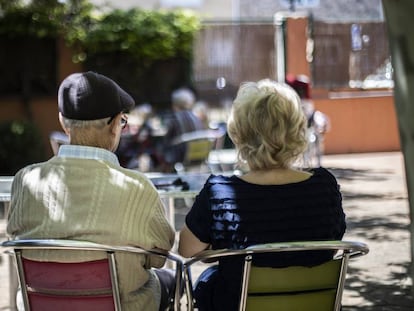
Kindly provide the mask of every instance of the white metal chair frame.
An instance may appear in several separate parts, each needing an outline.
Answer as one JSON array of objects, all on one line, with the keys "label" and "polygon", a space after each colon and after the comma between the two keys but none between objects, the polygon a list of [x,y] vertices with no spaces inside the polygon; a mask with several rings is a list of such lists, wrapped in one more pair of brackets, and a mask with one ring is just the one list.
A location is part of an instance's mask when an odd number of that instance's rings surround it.
[{"label": "white metal chair frame", "polygon": [[207,129],[205,130],[200,130],[184,133],[173,139],[171,142],[172,145],[176,145],[184,143],[191,141],[205,139],[209,140],[213,142],[215,141],[224,135],[223,131],[217,130],[213,130]]},{"label": "white metal chair frame", "polygon": [[239,311],[245,311],[248,293],[250,271],[252,264],[252,259],[254,254],[265,253],[288,252],[297,252],[321,250],[325,250],[340,251],[335,255],[335,259],[342,260],[334,307],[334,311],[339,311],[341,306],[341,302],[349,259],[364,255],[368,253],[369,249],[367,245],[361,242],[345,241],[305,241],[303,242],[294,242],[276,243],[262,244],[249,247],[245,249],[233,250],[228,249],[218,250],[210,250],[204,251],[184,262],[184,278],[187,298],[188,310],[194,311],[193,287],[191,277],[191,266],[198,262],[206,262],[210,263],[218,260],[223,257],[236,256],[244,256],[244,263],[241,290],[241,294],[239,306]]},{"label": "white metal chair frame", "polygon": [[1,243],[1,246],[10,250],[14,255],[16,261],[18,278],[20,283],[25,310],[30,311],[29,301],[28,296],[22,258],[22,250],[46,249],[51,250],[66,250],[95,251],[106,252],[109,265],[110,276],[112,285],[112,294],[116,311],[121,311],[120,293],[117,272],[115,253],[120,252],[124,252],[133,253],[139,255],[144,255],[159,256],[171,261],[175,262],[175,280],[176,280],[173,306],[176,311],[180,311],[181,286],[182,282],[183,262],[180,256],[175,255],[170,252],[157,249],[153,249],[149,250],[134,246],[117,246],[100,244],[86,241],[55,239],[28,239],[24,240],[12,240]]}]

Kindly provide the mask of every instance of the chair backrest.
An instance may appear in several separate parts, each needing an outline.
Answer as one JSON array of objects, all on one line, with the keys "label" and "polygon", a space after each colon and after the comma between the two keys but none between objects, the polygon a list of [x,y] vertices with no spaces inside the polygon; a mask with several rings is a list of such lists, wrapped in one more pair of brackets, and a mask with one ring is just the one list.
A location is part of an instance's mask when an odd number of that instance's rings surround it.
[{"label": "chair backrest", "polygon": [[207,139],[196,139],[198,140],[194,140],[187,142],[186,153],[184,164],[188,164],[204,162],[207,159],[211,149],[212,149],[213,143],[211,140]]},{"label": "chair backrest", "polygon": [[[117,267],[115,253],[120,252],[126,252],[149,256],[160,256],[176,263],[176,290],[173,303],[175,311],[180,309],[180,290],[182,267],[182,262],[180,258],[170,253],[159,250],[147,250],[142,248],[126,246],[111,246],[84,241],[64,240],[16,240],[3,242],[2,246],[12,251],[16,260],[17,272],[22,294],[25,311],[47,311],[51,310],[68,311],[86,310],[91,311],[121,310],[121,303],[119,286],[117,274]],[[106,253],[106,259],[83,262],[67,263],[48,261],[40,261],[30,260],[24,257],[24,250],[49,250],[94,251]]]},{"label": "chair backrest", "polygon": [[176,163],[175,168],[177,172],[185,171],[187,169],[192,166],[198,166],[206,164],[209,156],[210,151],[214,148],[216,143],[219,138],[225,134],[218,130],[201,130],[182,134],[171,143],[175,145],[185,144],[185,155],[183,163]]},{"label": "chair backrest", "polygon": [[116,288],[111,279],[108,259],[98,261],[94,261],[79,263],[70,263],[42,262],[29,260],[22,257],[22,261],[26,285],[25,287],[27,294],[30,310],[44,310],[42,311],[55,310],[58,305],[59,310],[69,311],[72,310],[116,310],[114,301],[119,301],[119,292],[112,292],[112,288]]},{"label": "chair backrest", "polygon": [[[345,241],[304,241],[306,242],[274,243],[257,245],[241,250],[224,250],[206,251],[187,261],[184,265],[188,309],[193,310],[194,306],[190,268],[194,264],[201,261],[211,261],[230,256],[244,256],[244,263],[242,281],[240,292],[239,310],[258,310],[263,311],[272,310],[295,311],[340,311],[341,302],[348,262],[350,258],[368,253],[368,247],[364,243]],[[284,252],[304,252],[318,250],[337,251],[334,259],[315,267],[293,266],[281,268],[257,267],[252,265],[253,257],[258,254]]]}]

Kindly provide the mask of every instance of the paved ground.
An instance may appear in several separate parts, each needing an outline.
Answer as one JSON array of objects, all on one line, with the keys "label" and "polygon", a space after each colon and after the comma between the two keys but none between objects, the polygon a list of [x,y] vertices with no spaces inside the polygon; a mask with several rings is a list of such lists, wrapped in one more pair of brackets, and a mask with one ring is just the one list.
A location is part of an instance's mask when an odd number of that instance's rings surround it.
[{"label": "paved ground", "polygon": [[[363,257],[351,261],[343,301],[343,311],[403,311],[414,310],[414,304],[412,296],[412,281],[409,276],[410,266],[410,238],[408,229],[409,223],[409,212],[403,165],[403,159],[400,152],[390,153],[331,155],[323,157],[322,165],[331,170],[338,179],[343,193],[343,204],[347,216],[348,230],[344,239],[361,241],[368,244],[370,248],[370,253]],[[11,310],[9,300],[7,259],[3,254],[0,266],[0,310]],[[181,227],[184,216],[187,212],[187,208],[178,208],[176,212],[176,228]],[[4,221],[0,222],[0,235],[4,226]]]},{"label": "paved ground", "polygon": [[370,248],[370,253],[350,263],[348,278],[343,300],[344,311],[358,310],[367,311],[385,311],[414,310],[414,305],[412,297],[412,279],[408,276],[410,269],[410,257],[409,212],[402,154],[398,153],[379,153],[377,154],[361,154],[341,156],[329,156],[325,157],[322,164],[326,167],[331,169],[338,179],[343,193],[343,203],[347,218],[348,228],[345,239],[362,241],[368,244]]}]

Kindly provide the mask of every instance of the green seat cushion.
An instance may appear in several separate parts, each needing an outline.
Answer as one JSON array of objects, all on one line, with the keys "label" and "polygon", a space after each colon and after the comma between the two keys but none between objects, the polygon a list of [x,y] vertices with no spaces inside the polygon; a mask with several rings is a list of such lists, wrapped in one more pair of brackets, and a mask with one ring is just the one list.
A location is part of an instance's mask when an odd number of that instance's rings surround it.
[{"label": "green seat cushion", "polygon": [[339,277],[341,266],[341,260],[332,260],[320,265],[312,267],[297,266],[284,268],[272,268],[256,267],[252,266],[251,270],[248,290],[249,294],[278,293],[290,293],[308,291],[314,291],[328,289],[336,289]]}]

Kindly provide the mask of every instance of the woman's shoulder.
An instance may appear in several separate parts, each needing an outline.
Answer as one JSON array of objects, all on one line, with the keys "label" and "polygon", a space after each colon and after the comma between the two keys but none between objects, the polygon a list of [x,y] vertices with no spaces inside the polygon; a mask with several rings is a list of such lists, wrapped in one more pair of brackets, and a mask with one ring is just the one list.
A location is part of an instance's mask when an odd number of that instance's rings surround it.
[{"label": "woman's shoulder", "polygon": [[317,167],[319,168],[314,168],[309,171],[313,174],[312,179],[314,181],[320,182],[331,183],[337,184],[337,180],[333,172],[326,168],[322,167]]},{"label": "woman's shoulder", "polygon": [[332,171],[326,168],[321,166],[322,167],[313,168],[309,170],[313,175],[318,176],[330,177],[335,178]]}]

